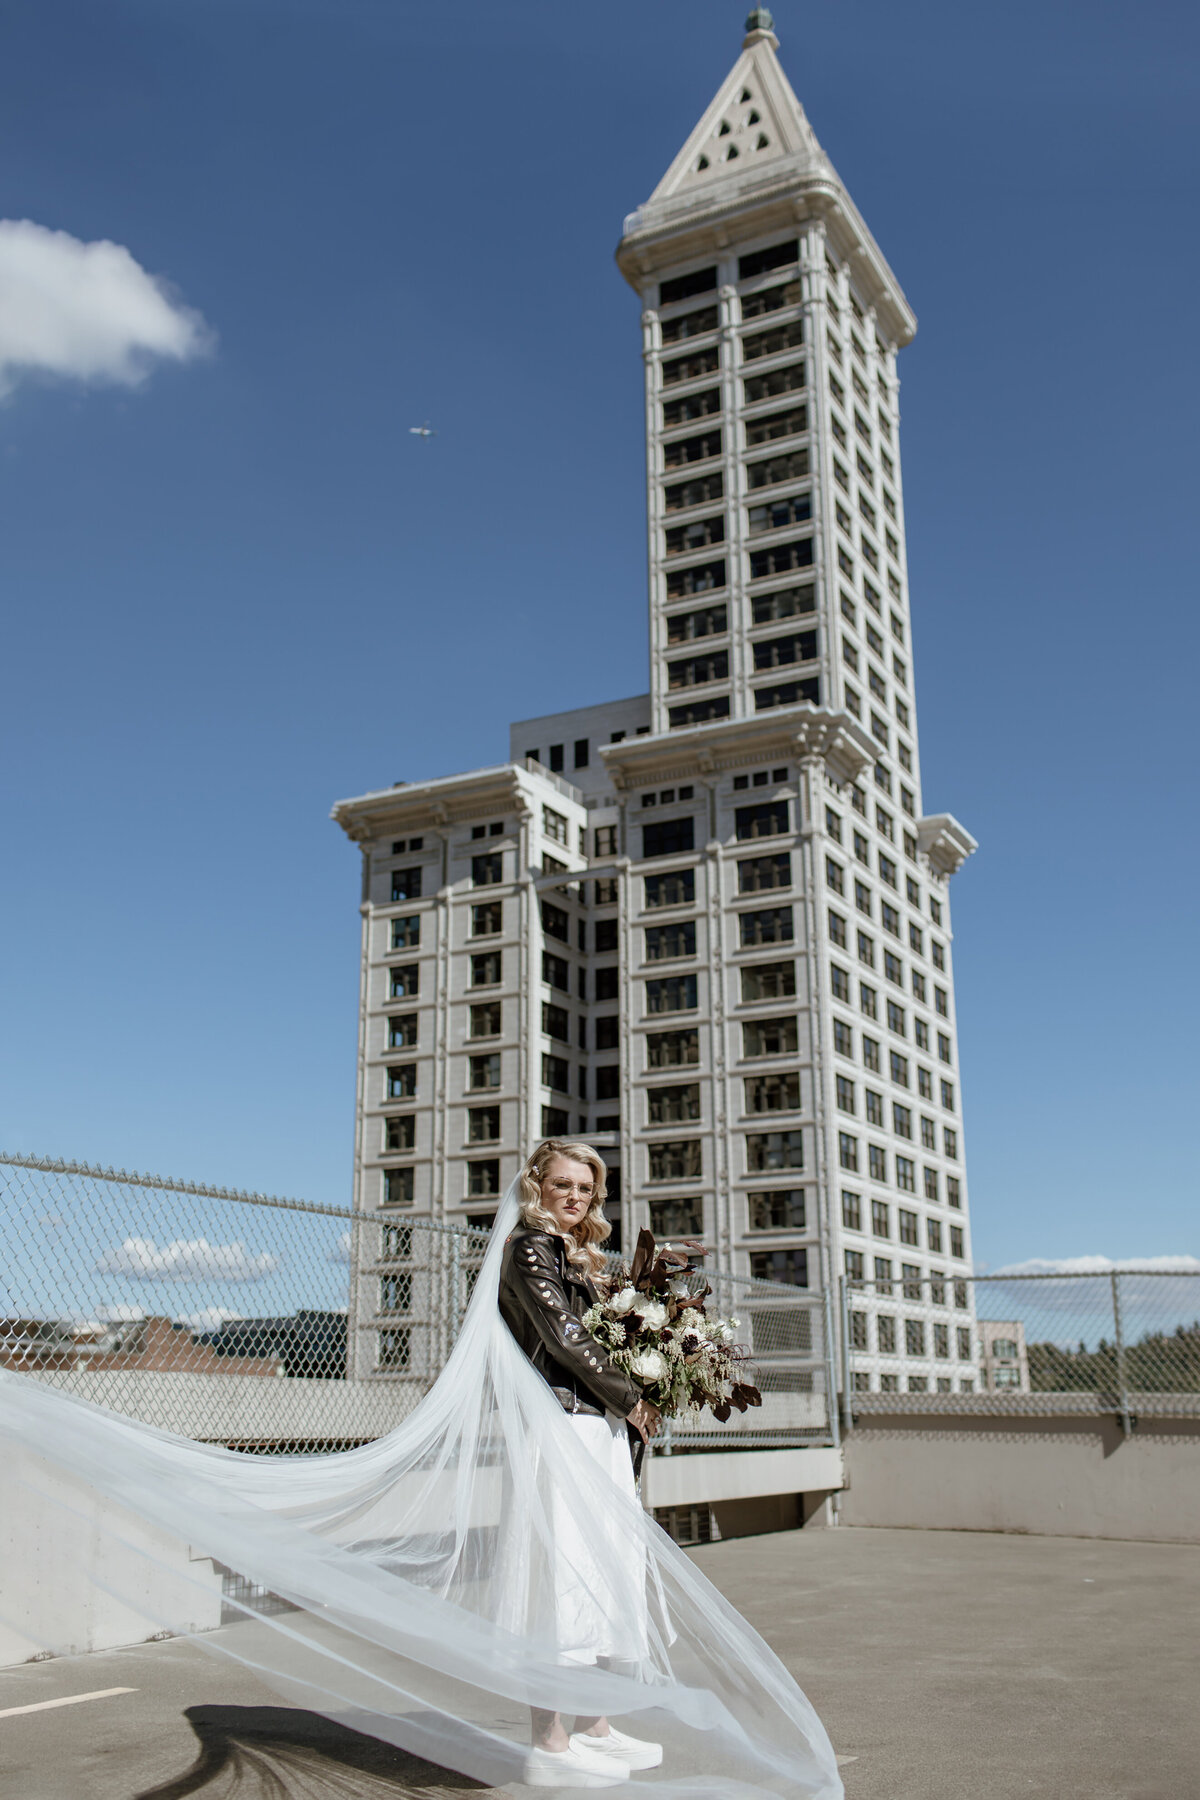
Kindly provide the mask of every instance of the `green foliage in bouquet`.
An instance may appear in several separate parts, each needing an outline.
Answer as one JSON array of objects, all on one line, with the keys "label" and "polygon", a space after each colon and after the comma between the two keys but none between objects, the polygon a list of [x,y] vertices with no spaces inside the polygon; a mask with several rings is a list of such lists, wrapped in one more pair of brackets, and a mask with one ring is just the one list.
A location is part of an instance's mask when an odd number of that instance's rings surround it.
[{"label": "green foliage in bouquet", "polygon": [[703,1303],[712,1290],[702,1271],[691,1269],[688,1252],[702,1252],[701,1246],[691,1243],[659,1250],[650,1230],[640,1232],[631,1266],[621,1265],[611,1280],[608,1296],[584,1314],[583,1324],[616,1364],[630,1375],[667,1417],[710,1408],[719,1421],[762,1403],[759,1390],[738,1375],[750,1352],[734,1340],[739,1320],[708,1317]]}]

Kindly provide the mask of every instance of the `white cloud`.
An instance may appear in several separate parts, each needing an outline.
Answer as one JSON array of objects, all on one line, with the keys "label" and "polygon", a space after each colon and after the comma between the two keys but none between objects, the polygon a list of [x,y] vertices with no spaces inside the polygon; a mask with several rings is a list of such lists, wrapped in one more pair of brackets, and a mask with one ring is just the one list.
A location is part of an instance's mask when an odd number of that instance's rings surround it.
[{"label": "white cloud", "polygon": [[223,1325],[240,1319],[244,1316],[221,1306],[209,1306],[193,1313],[180,1315],[177,1321],[194,1333],[217,1332]]},{"label": "white cloud", "polygon": [[339,1235],[335,1243],[327,1253],[327,1259],[333,1263],[349,1264],[351,1260],[351,1234],[348,1230]]},{"label": "white cloud", "polygon": [[95,1309],[95,1321],[103,1323],[132,1323],[140,1321],[146,1317],[144,1309],[136,1305],[102,1305]]},{"label": "white cloud", "polygon": [[212,336],[200,315],[174,298],[161,280],[144,270],[125,247],[104,239],[86,243],[65,232],[48,229],[29,220],[0,220],[0,397],[7,393],[24,374],[133,386],[143,381],[157,360],[186,361],[204,351]]},{"label": "white cloud", "polygon": [[210,1244],[207,1239],[177,1240],[158,1246],[153,1239],[129,1237],[120,1245],[103,1253],[95,1268],[98,1273],[156,1281],[208,1281],[255,1282],[274,1272],[278,1265],[276,1257],[266,1252],[256,1254],[249,1252],[241,1241],[227,1244]]}]

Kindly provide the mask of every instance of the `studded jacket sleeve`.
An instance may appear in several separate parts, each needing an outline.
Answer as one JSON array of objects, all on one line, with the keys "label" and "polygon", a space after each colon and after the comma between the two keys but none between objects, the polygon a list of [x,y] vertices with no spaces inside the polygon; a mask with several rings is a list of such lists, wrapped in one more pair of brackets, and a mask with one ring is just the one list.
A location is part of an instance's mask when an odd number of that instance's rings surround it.
[{"label": "studded jacket sleeve", "polygon": [[618,1369],[572,1313],[571,1304],[560,1273],[554,1248],[548,1235],[530,1233],[515,1246],[508,1270],[508,1297],[518,1305],[553,1361],[570,1371],[601,1407],[626,1418],[642,1396],[639,1387],[622,1371]]}]

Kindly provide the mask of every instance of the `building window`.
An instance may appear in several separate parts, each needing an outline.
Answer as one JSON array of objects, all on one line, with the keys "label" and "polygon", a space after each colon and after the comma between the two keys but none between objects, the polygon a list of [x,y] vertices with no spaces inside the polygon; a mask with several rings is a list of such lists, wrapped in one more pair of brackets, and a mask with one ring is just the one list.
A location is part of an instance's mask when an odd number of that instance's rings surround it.
[{"label": "building window", "polygon": [[[661,331],[663,344],[687,339],[718,329],[718,309],[713,305],[662,322]],[[715,286],[715,271],[713,271],[713,279],[709,286]]]},{"label": "building window", "polygon": [[952,1159],[957,1159],[957,1131],[945,1126],[943,1132],[943,1138],[945,1154]]},{"label": "building window", "polygon": [[496,1001],[471,1005],[469,1019],[469,1035],[471,1039],[484,1038],[499,1035],[502,1027],[502,1002]]},{"label": "building window", "polygon": [[971,1334],[969,1328],[957,1327],[956,1334],[958,1360],[963,1361],[972,1361],[972,1351]]},{"label": "building window", "polygon": [[752,506],[748,510],[748,531],[751,536],[809,521],[812,516],[812,496],[810,490],[780,499]]},{"label": "building window", "polygon": [[[667,576],[667,600],[672,601],[718,590],[726,586],[726,562],[723,559],[669,570]],[[668,467],[672,466],[672,453],[686,446],[677,444],[665,446],[665,459]],[[714,434],[717,449],[711,454],[720,454],[720,432]],[[708,440],[690,440],[694,445]]]},{"label": "building window", "polygon": [[743,387],[746,405],[751,406],[766,400],[802,391],[807,385],[806,363],[802,360],[757,375],[744,378]]},{"label": "building window", "polygon": [[659,875],[646,875],[645,880],[645,904],[647,910],[693,904],[695,897],[695,870],[688,869]]},{"label": "building window", "polygon": [[927,1245],[930,1251],[940,1254],[943,1248],[942,1225],[940,1221],[933,1219],[927,1219],[926,1224]]},{"label": "building window", "polygon": [[[747,482],[751,492],[808,476],[810,459],[807,447],[799,450],[776,455],[747,464]],[[755,623],[763,622],[755,618]],[[803,610],[814,610],[810,607]]]},{"label": "building window", "polygon": [[[696,956],[696,923],[690,920],[673,924],[650,928],[645,931],[646,960],[668,960]],[[598,951],[601,945],[597,942]]]},{"label": "building window", "polygon": [[772,1056],[795,1055],[798,1047],[798,1025],[795,1015],[785,1017],[748,1021],[743,1024],[743,1054],[745,1058]]},{"label": "building window", "polygon": [[[560,1042],[570,1043],[570,1017],[566,1008],[553,1003],[543,1001],[542,1006],[542,1032]],[[476,1011],[485,1012],[484,1008],[472,1008],[472,1037],[490,1035],[486,1030],[476,1031],[474,1027],[474,1015]],[[499,1003],[495,1005],[495,1032],[499,1033]]]},{"label": "building window", "polygon": [[887,1003],[887,1019],[889,1030],[898,1035],[906,1035],[905,1013],[903,1008],[889,999]]},{"label": "building window", "polygon": [[378,1343],[377,1366],[379,1370],[392,1371],[409,1368],[411,1360],[411,1327],[405,1326],[378,1332]]},{"label": "building window", "polygon": [[790,1112],[798,1110],[800,1105],[799,1078],[797,1072],[746,1077],[744,1082],[746,1111],[750,1113],[779,1112]]},{"label": "building window", "polygon": [[420,942],[420,915],[405,916],[391,919],[391,939],[390,946],[392,950],[418,947]]},{"label": "building window", "polygon": [[872,1180],[881,1184],[887,1182],[887,1162],[886,1151],[881,1147],[871,1144],[868,1157],[869,1173]]},{"label": "building window", "polygon": [[780,1189],[750,1192],[747,1197],[748,1211],[748,1229],[752,1231],[804,1231],[806,1227],[806,1197],[803,1189]]},{"label": "building window", "polygon": [[[569,846],[569,822],[567,817],[544,805],[542,811],[542,830],[545,838],[562,846]],[[494,881],[501,879],[499,872],[489,878]],[[476,877],[476,885],[482,885],[481,881]],[[479,863],[485,859],[479,858],[474,860]]]},{"label": "building window", "polygon": [[[666,487],[664,491],[664,509],[669,513],[688,509],[722,499],[724,495],[723,475],[718,471]],[[722,625],[717,629],[724,630],[726,626]]]},{"label": "building window", "polygon": [[860,1232],[862,1226],[861,1198],[859,1194],[843,1189],[841,1196],[842,1220],[844,1228]]},{"label": "building window", "polygon": [[946,1080],[942,1080],[940,1084],[941,1096],[941,1104],[945,1110],[954,1111],[955,1101],[954,1084]]},{"label": "building window", "polygon": [[893,1129],[895,1134],[907,1138],[912,1138],[912,1112],[908,1107],[893,1103]]},{"label": "building window", "polygon": [[550,1053],[543,1053],[541,1061],[541,1084],[565,1095],[570,1092],[570,1066],[567,1059]]},{"label": "building window", "polygon": [[[883,1314],[877,1317],[876,1325],[878,1349],[881,1354],[894,1354],[896,1349],[895,1318],[890,1315]],[[881,1391],[895,1391],[897,1377],[893,1376],[883,1375],[880,1384]]]},{"label": "building window", "polygon": [[494,851],[474,856],[472,860],[472,885],[476,887],[487,885],[495,885],[503,880],[503,852]]},{"label": "building window", "polygon": [[697,1121],[701,1115],[700,1088],[698,1082],[647,1089],[648,1122],[652,1124],[668,1124]]},{"label": "building window", "polygon": [[387,1118],[384,1123],[384,1149],[387,1153],[414,1149],[415,1144],[415,1115],[406,1114]]},{"label": "building window", "polygon": [[570,1117],[566,1109],[551,1105],[543,1105],[541,1112],[542,1123],[541,1130],[543,1137],[566,1137],[570,1129]]},{"label": "building window", "polygon": [[413,997],[417,995],[419,988],[419,964],[394,965],[389,971],[389,998]]},{"label": "building window", "polygon": [[738,861],[738,894],[758,892],[791,886],[791,869],[790,854],[784,853]]},{"label": "building window", "polygon": [[874,967],[874,941],[868,934],[860,930],[857,934],[857,952],[859,960],[869,967]]},{"label": "building window", "polygon": [[830,939],[837,946],[843,949],[847,948],[846,929],[846,920],[831,909],[827,913]]},{"label": "building window", "polygon": [[645,986],[647,1014],[658,1014],[695,1009],[698,1003],[697,992],[697,978],[694,974],[646,981]]},{"label": "building window", "polygon": [[643,857],[647,859],[667,855],[690,852],[694,847],[694,818],[690,815],[685,817],[653,822],[642,827]]},{"label": "building window", "polygon": [[947,1195],[947,1203],[954,1208],[961,1208],[961,1194],[960,1181],[957,1176],[947,1175],[946,1179]]},{"label": "building window", "polygon": [[498,1089],[501,1084],[501,1058],[499,1053],[472,1055],[469,1059],[469,1085],[472,1090]]},{"label": "building window", "polygon": [[831,964],[831,987],[834,998],[847,1003],[850,999],[850,980],[848,971],[835,964]]},{"label": "building window", "polygon": [[741,970],[741,995],[743,1002],[749,1003],[795,996],[795,964],[789,961],[751,964]]},{"label": "building window", "polygon": [[917,1357],[925,1356],[925,1327],[923,1321],[909,1318],[904,1320],[905,1334],[905,1351],[907,1355]]},{"label": "building window", "polygon": [[498,1195],[500,1191],[500,1164],[498,1158],[472,1160],[468,1164],[468,1197],[472,1198]]},{"label": "building window", "polygon": [[840,1132],[838,1137],[839,1147],[839,1163],[842,1168],[852,1171],[858,1171],[858,1140],[851,1134]]},{"label": "building window", "polygon": [[[946,1303],[946,1287],[944,1275],[937,1271],[929,1271],[930,1300],[934,1304],[943,1307]],[[940,1237],[938,1246],[940,1250]]]},{"label": "building window", "polygon": [[388,1048],[407,1047],[415,1047],[417,1041],[418,1023],[417,1014],[389,1015],[387,1022],[387,1044]]},{"label": "building window", "polygon": [[[926,1166],[923,1172],[924,1195],[926,1199],[936,1203],[939,1198],[938,1185],[939,1179],[937,1170]],[[922,1119],[922,1134],[924,1139],[924,1129],[926,1121]]]},{"label": "building window", "polygon": [[844,1252],[844,1263],[846,1279],[854,1283],[861,1283],[864,1278],[864,1260],[861,1252],[848,1248]]},{"label": "building window", "polygon": [[853,1035],[850,1027],[838,1018],[833,1020],[834,1043],[835,1051],[839,1054],[849,1058],[853,1058]]},{"label": "building window", "polygon": [[942,1017],[948,1017],[948,995],[945,989],[935,986],[934,994],[935,1000],[935,1011]]},{"label": "building window", "polygon": [[839,1074],[836,1078],[836,1102],[838,1109],[850,1114],[854,1114],[856,1110],[855,1091],[855,1085],[853,1081]]},{"label": "building window", "polygon": [[649,1177],[650,1181],[689,1180],[699,1179],[702,1173],[701,1146],[700,1140],[679,1140],[648,1144]]},{"label": "building window", "polygon": [[392,902],[420,898],[422,890],[422,868],[419,866],[392,870],[391,897]]},{"label": "building window", "polygon": [[[862,1312],[852,1311],[849,1319],[851,1348],[864,1351],[868,1349],[868,1315]],[[864,1372],[855,1372],[855,1388],[865,1391],[868,1379]]]},{"label": "building window", "polygon": [[808,1287],[807,1251],[803,1248],[782,1248],[770,1251],[752,1252],[750,1258],[751,1275],[753,1279],[791,1286]]},{"label": "building window", "polygon": [[745,948],[766,944],[793,941],[794,936],[792,911],[789,906],[755,912],[746,912],[739,915],[740,947]]},{"label": "building window", "polygon": [[541,918],[543,933],[562,942],[570,942],[570,922],[568,912],[547,900],[541,900]]},{"label": "building window", "polygon": [[797,1130],[751,1134],[746,1137],[747,1166],[748,1172],[766,1172],[776,1170],[804,1168],[802,1130]]},{"label": "building window", "polygon": [[417,1069],[415,1064],[391,1065],[387,1068],[386,1084],[386,1098],[411,1098],[416,1096]]},{"label": "building window", "polygon": [[618,922],[615,918],[597,921],[594,930],[594,949],[598,954],[615,953],[618,949]]},{"label": "building window", "polygon": [[882,1127],[884,1118],[882,1095],[869,1087],[864,1089],[866,1114],[868,1123]]},{"label": "building window", "polygon": [[[699,1063],[699,1033],[697,1029],[647,1034],[647,1067],[654,1068],[693,1065]],[[613,1043],[610,1047],[616,1047],[617,1037],[614,1029]],[[598,1029],[596,1046],[600,1047]]]},{"label": "building window", "polygon": [[[563,993],[570,993],[570,966],[567,960],[547,951],[542,952],[542,978],[544,982]],[[487,961],[482,957],[472,958],[474,963]],[[472,985],[480,985],[473,978]],[[500,979],[497,967],[496,981]]]},{"label": "building window", "polygon": [[952,1257],[959,1259],[963,1258],[965,1253],[964,1244],[964,1233],[961,1227],[951,1225],[949,1229],[950,1243],[950,1253]]},{"label": "building window", "polygon": [[885,1238],[890,1238],[890,1208],[886,1202],[879,1200],[873,1200],[871,1205],[872,1225],[872,1234],[878,1237]]},{"label": "building window", "polygon": [[739,842],[765,837],[786,834],[789,829],[789,805],[785,799],[736,809],[735,818],[736,837]]},{"label": "building window", "polygon": [[469,1108],[468,1112],[468,1141],[472,1143],[490,1142],[499,1140],[501,1131],[499,1106]]},{"label": "building window", "polygon": [[594,854],[598,857],[612,856],[616,854],[617,846],[617,825],[607,825],[596,828],[593,834]]},{"label": "building window", "polygon": [[703,1236],[703,1203],[700,1196],[649,1201],[650,1227],[658,1241],[665,1242],[673,1238]]},{"label": "building window", "polygon": [[408,1205],[413,1203],[415,1190],[415,1170],[411,1167],[384,1170],[383,1178],[383,1204],[388,1205]]},{"label": "building window", "polygon": [[896,1185],[903,1191],[915,1193],[916,1189],[915,1176],[915,1163],[909,1158],[897,1155],[896,1160]]},{"label": "building window", "polygon": [[844,893],[844,873],[840,865],[830,858],[826,858],[826,882],[832,890],[840,895]]},{"label": "building window", "polygon": [[502,903],[498,901],[472,905],[471,912],[472,917],[471,932],[472,937],[496,935],[502,931]]},{"label": "building window", "polygon": [[677,660],[667,664],[669,690],[673,691],[727,679],[728,675],[728,653],[725,649],[711,652],[703,656]]},{"label": "building window", "polygon": [[700,378],[717,370],[720,365],[720,355],[718,346],[712,345],[690,355],[662,362],[662,379],[665,386]]}]

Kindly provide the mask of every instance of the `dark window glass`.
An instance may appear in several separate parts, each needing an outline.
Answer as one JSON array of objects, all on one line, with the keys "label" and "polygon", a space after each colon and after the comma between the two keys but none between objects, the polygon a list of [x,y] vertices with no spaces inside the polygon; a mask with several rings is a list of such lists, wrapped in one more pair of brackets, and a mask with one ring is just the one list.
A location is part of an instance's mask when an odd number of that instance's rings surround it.
[{"label": "dark window glass", "polygon": [[422,890],[422,867],[392,870],[391,897],[392,901],[408,900],[420,897]]},{"label": "dark window glass", "polygon": [[791,873],[790,854],[785,853],[777,855],[738,861],[739,893],[759,892],[791,885]]},{"label": "dark window glass", "polygon": [[545,934],[564,942],[569,942],[570,935],[569,924],[569,916],[566,911],[544,899],[541,904],[542,927]]},{"label": "dark window glass", "polygon": [[804,537],[752,552],[750,556],[750,580],[757,580],[811,566],[813,562],[813,542],[811,537]]},{"label": "dark window glass", "polygon": [[[777,268],[790,265],[798,260],[798,241],[793,237],[776,244],[739,257],[739,280],[748,280]],[[715,286],[715,269],[711,285]]]},{"label": "dark window glass", "polygon": [[690,920],[669,925],[647,928],[645,938],[647,960],[662,960],[694,956],[696,952],[696,923]]},{"label": "dark window glass", "polygon": [[642,826],[643,858],[647,859],[667,855],[688,852],[694,848],[694,817],[690,816],[654,822]]},{"label": "dark window glass", "polygon": [[415,996],[419,990],[419,964],[407,964],[393,966],[389,972],[389,997],[394,998]]},{"label": "dark window glass", "polygon": [[695,874],[692,868],[658,875],[646,875],[645,880],[645,904],[647,909],[694,904],[695,895]]},{"label": "dark window glass", "polygon": [[789,804],[785,799],[736,809],[735,818],[736,837],[739,842],[752,840],[757,838],[786,834],[789,829]]},{"label": "dark window glass", "polygon": [[699,1062],[699,1031],[694,1029],[648,1034],[647,1039],[647,1064],[649,1068],[660,1068],[691,1065]]},{"label": "dark window glass", "polygon": [[692,1083],[647,1089],[648,1121],[652,1124],[678,1123],[698,1120],[701,1116],[699,1084]]},{"label": "dark window glass", "polygon": [[801,1287],[808,1287],[807,1251],[803,1248],[789,1248],[765,1252],[753,1252],[750,1257],[751,1273],[754,1279]]},{"label": "dark window glass", "polygon": [[796,991],[795,966],[792,961],[749,964],[741,970],[741,990],[743,1002],[747,1003],[794,996]]},{"label": "dark window glass", "polygon": [[755,704],[757,712],[781,706],[790,706],[809,701],[818,706],[820,702],[820,679],[814,676],[776,686],[762,687],[755,690]]},{"label": "dark window glass", "polygon": [[754,1231],[785,1230],[802,1231],[806,1229],[806,1197],[803,1189],[780,1189],[752,1192],[747,1195],[749,1229]]},{"label": "dark window glass", "polygon": [[659,289],[659,306],[666,306],[714,290],[717,284],[717,266],[711,266],[669,279],[661,283]]},{"label": "dark window glass", "polygon": [[651,1014],[694,1009],[697,1005],[697,978],[694,974],[646,981],[646,1011]]},{"label": "dark window glass", "polygon": [[686,728],[712,720],[730,716],[730,702],[727,694],[674,707],[669,711],[669,724],[672,729]]},{"label": "dark window glass", "polygon": [[420,940],[420,915],[395,918],[391,921],[391,949],[418,947]]}]

